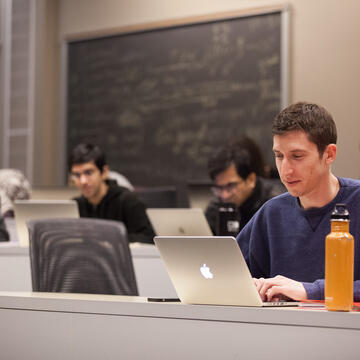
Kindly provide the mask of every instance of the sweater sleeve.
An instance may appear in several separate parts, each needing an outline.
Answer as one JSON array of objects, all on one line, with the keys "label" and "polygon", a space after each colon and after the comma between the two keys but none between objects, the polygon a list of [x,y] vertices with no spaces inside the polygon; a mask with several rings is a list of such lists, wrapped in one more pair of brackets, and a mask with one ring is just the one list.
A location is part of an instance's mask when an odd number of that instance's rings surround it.
[{"label": "sweater sleeve", "polygon": [[262,232],[262,228],[259,224],[258,216],[255,215],[245,226],[240,232],[236,238],[246,262],[249,268],[251,275],[256,278],[260,278],[262,277],[266,278],[270,275],[268,270],[269,264],[269,260],[268,247],[266,243],[267,242],[263,242],[264,237]]},{"label": "sweater sleeve", "polygon": [[310,300],[323,300],[324,298],[324,283],[325,283],[324,279],[319,279],[312,283],[307,282],[303,282],[303,285],[305,289],[307,294],[307,298]]},{"label": "sweater sleeve", "polygon": [[354,280],[354,300],[355,302],[359,302],[360,300],[360,280],[356,280],[355,282]]},{"label": "sweater sleeve", "polygon": [[[324,293],[325,281],[323,278],[312,283],[306,283],[308,282],[303,283],[305,289],[307,294],[308,299],[313,300],[322,300],[325,298]],[[355,282],[354,280],[354,301],[356,302],[360,301],[360,280],[356,280]]]},{"label": "sweater sleeve", "polygon": [[259,211],[250,221],[249,221],[241,231],[236,238],[252,276],[256,278],[262,277],[266,278],[270,276],[269,269],[269,253],[265,235],[266,231],[266,228],[263,223],[263,217]]}]

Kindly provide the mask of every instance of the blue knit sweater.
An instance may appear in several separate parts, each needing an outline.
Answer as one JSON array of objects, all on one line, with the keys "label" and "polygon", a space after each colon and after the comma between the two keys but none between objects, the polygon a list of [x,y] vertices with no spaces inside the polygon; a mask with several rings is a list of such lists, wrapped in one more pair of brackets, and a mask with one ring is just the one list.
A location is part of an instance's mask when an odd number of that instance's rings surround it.
[{"label": "blue knit sweater", "polygon": [[360,301],[360,181],[338,177],[340,184],[340,189],[335,199],[323,207],[306,210],[302,209],[297,198],[285,193],[266,202],[237,236],[237,240],[246,260],[253,277],[262,277],[267,278],[282,275],[303,283],[309,299],[324,299],[325,241],[326,235],[330,233],[330,215],[336,203],[346,203],[350,214],[350,232],[354,237],[355,241],[354,292],[354,301]]}]

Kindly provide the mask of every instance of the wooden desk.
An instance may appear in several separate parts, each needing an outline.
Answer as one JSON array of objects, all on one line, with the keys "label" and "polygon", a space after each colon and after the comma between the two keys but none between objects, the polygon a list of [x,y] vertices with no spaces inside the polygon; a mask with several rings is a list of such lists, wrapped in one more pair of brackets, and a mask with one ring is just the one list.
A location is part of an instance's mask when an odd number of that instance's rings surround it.
[{"label": "wooden desk", "polygon": [[[176,297],[176,293],[173,287],[161,258],[155,246],[151,245],[143,245],[131,244],[131,250],[135,271],[140,296],[157,297]],[[15,243],[4,243],[0,245],[0,291],[32,291],[29,252],[28,248],[21,247]]]},{"label": "wooden desk", "polygon": [[97,359],[207,359],[308,359],[359,359],[358,341],[360,334],[360,313],[333,313],[322,310],[272,309],[154,303],[147,303],[144,298],[114,296],[32,293],[10,293],[0,292],[1,359]]}]

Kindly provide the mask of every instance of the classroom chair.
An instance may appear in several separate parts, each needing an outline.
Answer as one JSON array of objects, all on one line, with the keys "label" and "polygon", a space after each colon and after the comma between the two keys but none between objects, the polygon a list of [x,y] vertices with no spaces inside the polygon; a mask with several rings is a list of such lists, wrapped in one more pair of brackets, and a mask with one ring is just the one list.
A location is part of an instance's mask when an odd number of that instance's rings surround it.
[{"label": "classroom chair", "polygon": [[178,207],[178,201],[177,196],[178,198],[177,190],[175,186],[161,186],[157,187],[148,187],[136,188],[135,191],[136,195],[144,202],[147,208],[174,208]]},{"label": "classroom chair", "polygon": [[77,219],[50,219],[32,220],[28,221],[31,271],[33,291],[46,292],[57,292],[103,294],[130,295],[138,295],[136,280],[126,230],[123,224],[117,221],[83,218]]}]

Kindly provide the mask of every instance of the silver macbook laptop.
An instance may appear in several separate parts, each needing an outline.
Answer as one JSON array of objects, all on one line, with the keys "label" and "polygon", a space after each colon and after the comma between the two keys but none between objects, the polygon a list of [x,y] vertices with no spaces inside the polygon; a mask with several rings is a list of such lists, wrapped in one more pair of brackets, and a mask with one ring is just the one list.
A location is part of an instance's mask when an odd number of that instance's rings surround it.
[{"label": "silver macbook laptop", "polygon": [[297,302],[262,302],[243,256],[234,237],[168,237],[155,236],[154,241],[160,253],[179,298],[183,303],[194,304],[230,305],[241,306],[298,306]]},{"label": "silver macbook laptop", "polygon": [[21,246],[29,246],[29,236],[26,222],[30,220],[49,218],[78,218],[79,216],[78,207],[76,201],[72,200],[17,200],[14,204],[14,210],[17,233],[19,242]]},{"label": "silver macbook laptop", "polygon": [[194,208],[148,208],[147,213],[154,230],[157,235],[162,236],[212,236],[212,232],[206,219],[202,209]]}]

